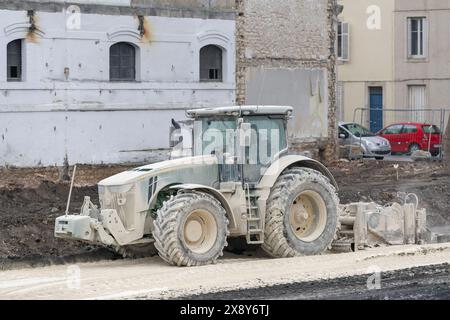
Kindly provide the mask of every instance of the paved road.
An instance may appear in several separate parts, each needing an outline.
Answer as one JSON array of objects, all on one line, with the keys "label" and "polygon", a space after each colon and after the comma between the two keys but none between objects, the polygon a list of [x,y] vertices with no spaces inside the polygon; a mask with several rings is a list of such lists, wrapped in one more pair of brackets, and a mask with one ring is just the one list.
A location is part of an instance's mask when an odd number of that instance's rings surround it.
[{"label": "paved road", "polygon": [[384,272],[379,275],[379,282],[375,283],[375,277],[366,275],[325,280],[278,285],[261,288],[206,294],[184,297],[182,299],[207,300],[315,300],[321,299],[330,300],[425,300],[450,300],[450,264],[413,268],[389,272]]},{"label": "paved road", "polygon": [[0,299],[84,299],[173,298],[236,289],[240,290],[323,279],[333,279],[370,273],[374,269],[383,272],[413,267],[443,264],[450,261],[450,244],[380,248],[356,253],[326,255],[311,257],[302,257],[290,259],[247,258],[228,256],[216,265],[194,268],[177,268],[166,265],[157,257],[139,260],[108,261],[82,264],[71,266],[54,266],[41,268],[5,271],[0,273]]}]

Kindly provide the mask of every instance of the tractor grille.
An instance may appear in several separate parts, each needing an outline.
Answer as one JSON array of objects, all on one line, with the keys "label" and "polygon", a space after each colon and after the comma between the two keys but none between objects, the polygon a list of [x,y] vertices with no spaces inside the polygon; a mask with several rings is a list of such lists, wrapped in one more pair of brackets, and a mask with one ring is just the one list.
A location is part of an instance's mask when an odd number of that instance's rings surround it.
[{"label": "tractor grille", "polygon": [[136,188],[134,185],[128,192],[124,193],[115,193],[111,192],[108,187],[104,188],[103,192],[99,193],[100,201],[102,209],[116,210],[123,224],[126,229],[130,230],[135,228],[135,194]]}]

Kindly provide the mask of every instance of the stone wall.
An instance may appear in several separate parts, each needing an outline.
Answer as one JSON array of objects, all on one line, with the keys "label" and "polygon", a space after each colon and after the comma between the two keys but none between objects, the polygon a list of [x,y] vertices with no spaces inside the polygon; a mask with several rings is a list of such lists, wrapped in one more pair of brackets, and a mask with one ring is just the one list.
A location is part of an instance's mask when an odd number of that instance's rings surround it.
[{"label": "stone wall", "polygon": [[[301,1],[293,0],[280,1],[262,0],[237,0],[236,4],[237,16],[236,20],[237,30],[236,38],[237,56],[236,92],[238,104],[293,104],[298,117],[291,122],[291,141],[294,151],[310,151],[316,157],[324,159],[335,158],[337,139],[336,100],[336,76],[334,46],[335,40],[335,32],[334,25],[336,0],[305,0]],[[260,90],[254,90],[259,86]]]}]

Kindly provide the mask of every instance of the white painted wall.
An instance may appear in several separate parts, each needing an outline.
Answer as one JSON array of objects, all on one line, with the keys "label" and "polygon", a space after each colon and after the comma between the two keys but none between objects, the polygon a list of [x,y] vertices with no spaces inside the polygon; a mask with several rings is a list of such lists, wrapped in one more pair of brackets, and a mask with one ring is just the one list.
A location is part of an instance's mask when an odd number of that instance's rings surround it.
[{"label": "white painted wall", "polygon": [[[168,148],[170,118],[184,119],[184,109],[200,107],[231,105],[235,103],[235,22],[228,20],[209,20],[185,18],[146,17],[151,34],[150,41],[141,41],[138,29],[138,20],[132,16],[114,16],[95,14],[81,14],[81,30],[67,30],[66,23],[68,15],[64,12],[37,12],[37,23],[40,30],[32,41],[26,41],[24,51],[24,82],[6,82],[6,46],[10,41],[26,37],[28,22],[25,11],[0,10],[0,165],[31,166],[61,165],[66,154],[70,163],[98,164],[148,161],[161,154],[153,149]],[[138,47],[138,81],[131,83],[109,83],[109,47],[119,41],[127,41]],[[199,83],[199,49],[208,44],[220,45],[224,50],[224,83]],[[69,78],[64,75],[64,68],[69,68]]]}]

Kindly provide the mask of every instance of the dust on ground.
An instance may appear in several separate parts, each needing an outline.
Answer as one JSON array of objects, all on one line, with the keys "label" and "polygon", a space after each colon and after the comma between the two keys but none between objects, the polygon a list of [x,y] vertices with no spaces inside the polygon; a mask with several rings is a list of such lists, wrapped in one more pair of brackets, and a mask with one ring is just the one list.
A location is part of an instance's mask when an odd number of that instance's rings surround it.
[{"label": "dust on ground", "polygon": [[[38,300],[67,299],[73,300],[80,299],[108,300],[113,299],[172,299],[180,297],[218,293],[233,290],[245,290],[257,288],[268,288],[276,286],[331,279],[359,276],[373,274],[374,265],[381,272],[382,288],[388,288],[392,281],[384,276],[391,271],[445,264],[450,261],[450,244],[437,244],[420,246],[414,245],[395,247],[377,248],[349,253],[299,257],[285,259],[249,258],[227,254],[214,265],[191,268],[178,268],[168,265],[158,257],[133,260],[103,261],[84,263],[68,266],[49,266],[42,268],[27,268],[10,270],[1,272],[0,285],[0,299]],[[67,282],[75,280],[69,270],[78,270],[80,278],[78,290]],[[300,294],[296,291],[282,290],[274,292],[274,296],[279,293],[281,298],[284,294]],[[430,292],[442,285],[443,281],[431,283]],[[415,286],[410,282],[409,292],[413,293]],[[352,288],[351,280],[341,283]],[[345,287],[340,292],[345,293]]]},{"label": "dust on ground", "polygon": [[[110,251],[98,247],[77,242],[53,238],[54,218],[64,214],[70,183],[58,181],[59,173],[58,167],[52,168],[22,169],[0,169],[0,269],[8,268],[12,264],[23,263],[32,265],[62,263],[76,259],[86,261],[105,258],[119,258]],[[399,181],[393,163],[365,160],[353,162],[337,161],[328,165],[340,187],[339,195],[342,203],[362,201],[374,201],[385,204],[395,201],[402,201],[405,193],[417,193],[420,199],[420,206],[427,209],[430,217],[429,222],[431,226],[450,224],[450,174],[444,171],[442,164],[437,162],[425,163],[399,163]],[[94,203],[99,203],[96,184],[102,179],[136,166],[78,166],[71,204],[71,212],[78,212],[85,196],[90,196]]]}]

